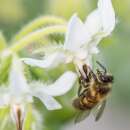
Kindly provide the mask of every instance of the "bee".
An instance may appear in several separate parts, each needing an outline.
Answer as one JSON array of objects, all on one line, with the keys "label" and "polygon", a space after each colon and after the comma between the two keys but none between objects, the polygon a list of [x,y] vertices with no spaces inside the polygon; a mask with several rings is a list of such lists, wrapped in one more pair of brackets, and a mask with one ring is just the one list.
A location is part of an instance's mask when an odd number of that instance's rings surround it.
[{"label": "bee", "polygon": [[108,74],[106,69],[101,63],[97,61],[97,64],[101,67],[103,71],[102,71],[98,69],[97,68],[96,73],[93,72],[90,67],[85,64],[84,66],[83,64],[83,72],[85,73],[85,77],[80,71],[79,83],[80,85],[78,92],[78,97],[73,101],[73,105],[79,112],[77,116],[76,115],[75,123],[79,122],[83,120],[87,117],[88,117],[92,110],[95,110],[95,121],[98,121],[102,115],[106,104],[106,99],[112,88],[113,78],[113,76],[109,74]]}]

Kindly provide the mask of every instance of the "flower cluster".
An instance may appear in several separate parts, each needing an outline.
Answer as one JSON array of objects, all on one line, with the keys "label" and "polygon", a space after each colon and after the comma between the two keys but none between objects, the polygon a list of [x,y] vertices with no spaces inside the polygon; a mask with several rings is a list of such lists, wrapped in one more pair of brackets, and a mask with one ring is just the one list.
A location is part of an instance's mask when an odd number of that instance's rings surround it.
[{"label": "flower cluster", "polygon": [[85,23],[82,22],[79,17],[75,14],[71,17],[69,22],[68,25],[67,31],[65,37],[65,41],[62,47],[61,46],[57,47],[57,49],[50,54],[45,54],[45,57],[43,57],[43,60],[40,60],[28,58],[23,58],[23,60],[26,64],[43,68],[53,68],[57,66],[61,63],[65,63],[66,64],[71,62],[73,63],[81,69],[81,65],[85,63],[88,65],[92,66],[92,56],[93,54],[97,54],[99,51],[97,46],[101,39],[111,34],[115,26],[115,15],[114,10],[112,5],[111,0],[99,0],[97,9],[95,9],[92,13],[91,12],[87,18],[86,17]]},{"label": "flower cluster", "polygon": [[[65,72],[61,77],[52,84],[48,85],[46,85],[42,83],[36,82],[28,84],[25,77],[21,60],[15,56],[13,59],[11,70],[9,76],[9,84],[6,88],[5,86],[1,87],[0,86],[1,98],[0,107],[3,107],[7,105],[14,106],[12,105],[21,104],[26,105],[26,103],[32,103],[33,101],[32,97],[34,96],[40,99],[47,108],[49,110],[61,109],[61,105],[51,96],[58,96],[62,95],[67,92],[68,92],[69,88],[73,85],[76,79],[76,74],[70,71]],[[67,85],[62,83],[64,83],[64,82],[68,83]],[[32,86],[37,86],[39,87],[34,87]],[[61,87],[62,85],[62,89],[60,89]]]},{"label": "flower cluster", "polygon": [[[24,72],[22,62],[18,57],[14,56],[13,55],[13,59],[9,76],[9,84],[6,86],[1,86],[0,89],[0,98],[1,96],[0,104],[0,108],[9,107],[10,107],[11,111],[13,116],[16,121],[16,123],[19,122],[18,115],[18,111],[22,112],[21,113],[20,121],[24,120],[24,118],[26,111],[25,111],[28,104],[34,103],[33,102],[33,97],[35,97],[41,100],[41,102],[45,105],[48,110],[54,110],[62,108],[62,107],[54,98],[55,96],[59,96],[69,91],[70,88],[74,83],[76,79],[76,74],[70,71],[65,72],[64,74],[60,76],[58,80],[57,80],[52,84],[48,85],[41,83],[37,82],[31,83],[29,84],[26,79],[24,75]],[[64,82],[66,83],[68,84],[64,84]],[[61,88],[62,86],[62,90]]]},{"label": "flower cluster", "polygon": [[[75,82],[77,78],[77,74],[69,70],[65,72],[54,82],[50,84],[45,84],[41,82],[37,81],[29,83],[26,79],[24,73],[23,62],[31,66],[34,66],[46,69],[53,69],[61,64],[66,64],[70,63],[74,64],[75,68],[81,71],[84,63],[92,67],[92,55],[99,53],[98,45],[101,40],[105,37],[111,34],[115,26],[115,15],[111,0],[98,0],[98,7],[93,12],[89,14],[84,23],[80,19],[75,13],[68,22],[67,31],[65,35],[65,40],[63,45],[56,45],[56,49],[53,45],[49,49],[50,53],[46,53],[42,60],[35,59],[29,58],[24,58],[20,59],[14,54],[9,75],[9,81],[8,85],[4,85],[0,87],[0,107],[2,108],[7,106],[11,108],[13,116],[17,124],[18,130],[22,126],[25,114],[25,109],[28,104],[33,104],[33,97],[39,98],[48,110],[55,110],[63,107],[59,104],[54,97],[63,95],[69,91],[73,87]],[[19,117],[18,112],[22,113],[20,119]]]},{"label": "flower cluster", "polygon": [[[73,63],[77,69],[83,72],[82,69],[83,64],[86,64],[92,67],[92,57],[93,55],[98,53],[99,52],[98,45],[101,40],[105,37],[111,34],[115,26],[115,15],[111,0],[99,0],[97,9],[96,9],[91,13],[89,15],[86,19],[84,23],[81,21],[79,17],[75,14],[70,18],[65,36],[65,40],[63,45],[57,45],[54,51],[50,46],[50,51],[52,53],[45,53],[45,55],[42,60],[35,59],[29,58],[23,58],[24,63],[29,64],[27,65],[35,66],[46,69],[51,69],[56,67],[61,64],[64,64]],[[51,93],[55,92],[60,94],[60,93],[64,94],[64,87],[68,90],[72,89],[73,84],[69,85],[69,82],[65,82],[68,80],[62,78],[62,86],[63,90],[59,89],[55,90],[53,90],[54,87],[50,88],[48,87],[45,91],[45,92],[54,96],[56,96]],[[71,79],[71,82],[75,83],[74,82],[75,78]],[[67,84],[65,86],[63,84]],[[67,77],[68,76],[64,77],[67,78]],[[61,92],[58,91],[63,91]]]}]

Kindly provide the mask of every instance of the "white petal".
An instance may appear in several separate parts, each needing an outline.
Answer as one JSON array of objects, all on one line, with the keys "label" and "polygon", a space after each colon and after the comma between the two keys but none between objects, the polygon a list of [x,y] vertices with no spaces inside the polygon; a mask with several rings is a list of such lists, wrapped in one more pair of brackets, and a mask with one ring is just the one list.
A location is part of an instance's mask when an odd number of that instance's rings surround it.
[{"label": "white petal", "polygon": [[17,95],[22,92],[26,92],[28,89],[28,85],[24,75],[23,67],[21,61],[21,60],[16,57],[13,57],[13,60],[11,69],[9,77],[9,84],[11,88],[12,92],[14,92],[14,94],[18,94]]},{"label": "white petal", "polygon": [[99,52],[99,48],[98,50],[97,46],[93,46],[90,51],[91,51],[90,54],[98,54]]},{"label": "white petal", "polygon": [[39,92],[34,92],[33,95],[34,96],[40,99],[44,105],[45,105],[48,110],[55,110],[63,108],[62,107],[52,96],[45,94],[47,93]]},{"label": "white petal", "polygon": [[72,16],[68,24],[68,29],[66,35],[65,41],[64,48],[69,50],[76,51],[80,49],[80,47],[88,41],[90,40],[89,36],[85,28],[85,26],[82,22],[78,17],[76,14]]},{"label": "white petal", "polygon": [[29,58],[24,58],[21,60],[25,62],[23,63],[25,63],[32,66],[36,66],[42,68],[49,68],[47,69],[57,67],[59,64],[64,62],[65,61],[65,57],[64,53],[59,52],[55,52],[57,53],[54,53],[46,57],[42,60],[40,60]]},{"label": "white petal", "polygon": [[85,61],[86,64],[90,66],[89,67],[93,68],[92,57],[91,53],[90,55],[88,55]]},{"label": "white petal", "polygon": [[[99,35],[101,38],[110,34],[114,28],[115,26],[115,15],[114,10],[112,6],[111,0],[99,0],[98,4],[98,8],[91,13],[87,18],[85,24],[86,24],[86,28],[90,34],[91,36],[91,37],[98,34],[99,33],[98,37]],[[98,41],[100,41],[99,39]]]},{"label": "white petal", "polygon": [[[2,97],[0,101],[0,108],[3,108],[7,106],[8,104],[9,106],[9,104],[8,100],[9,102],[8,97]],[[1,96],[0,95],[0,97],[1,97]]]},{"label": "white petal", "polygon": [[98,9],[101,16],[103,29],[107,36],[108,35],[113,31],[113,30],[115,26],[115,15],[111,0],[99,0],[98,4],[98,8],[100,9]]},{"label": "white petal", "polygon": [[9,89],[4,86],[5,87],[1,86],[0,89],[0,108],[7,107],[5,106],[9,105],[10,101],[10,96]]},{"label": "white petal", "polygon": [[43,87],[41,91],[42,91],[47,94],[53,96],[59,96],[64,94],[68,92],[73,86],[76,80],[77,76],[76,74],[70,71],[69,71],[67,72],[66,72],[57,80],[51,85],[47,86],[48,87]]},{"label": "white petal", "polygon": [[39,60],[31,58],[22,58],[22,61],[26,64],[31,65],[29,66],[34,66],[43,68],[45,65],[42,63],[44,63],[43,60]]},{"label": "white petal", "polygon": [[91,37],[96,34],[100,31],[102,26],[101,27],[101,22],[100,15],[98,9],[95,10],[91,13],[90,14],[87,18],[85,23],[86,25],[86,30],[88,31],[91,36]]}]

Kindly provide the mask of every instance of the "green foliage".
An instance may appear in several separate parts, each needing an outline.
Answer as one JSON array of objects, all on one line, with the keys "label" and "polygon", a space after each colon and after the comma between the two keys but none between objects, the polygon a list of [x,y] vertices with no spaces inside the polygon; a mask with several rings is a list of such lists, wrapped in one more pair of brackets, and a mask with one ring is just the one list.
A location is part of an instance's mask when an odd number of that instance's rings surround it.
[{"label": "green foliage", "polygon": [[6,83],[8,79],[8,75],[11,63],[12,57],[13,56],[8,56],[4,58],[1,57],[1,59],[0,64],[1,62],[0,67],[0,84]]},{"label": "green foliage", "polygon": [[6,40],[1,31],[0,36],[0,51],[1,51],[6,48],[7,45]]}]

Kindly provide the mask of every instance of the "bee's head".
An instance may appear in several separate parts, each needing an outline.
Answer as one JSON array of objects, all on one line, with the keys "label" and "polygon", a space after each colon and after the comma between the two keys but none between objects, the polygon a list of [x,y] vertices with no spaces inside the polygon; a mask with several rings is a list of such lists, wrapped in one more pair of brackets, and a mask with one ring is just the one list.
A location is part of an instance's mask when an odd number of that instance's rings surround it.
[{"label": "bee's head", "polygon": [[105,83],[112,83],[114,79],[112,75],[102,75],[100,78],[101,81]]},{"label": "bee's head", "polygon": [[102,71],[97,71],[98,78],[101,82],[106,83],[112,83],[114,79],[115,78],[111,75],[106,73],[100,72]]}]

